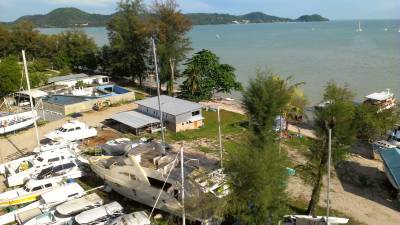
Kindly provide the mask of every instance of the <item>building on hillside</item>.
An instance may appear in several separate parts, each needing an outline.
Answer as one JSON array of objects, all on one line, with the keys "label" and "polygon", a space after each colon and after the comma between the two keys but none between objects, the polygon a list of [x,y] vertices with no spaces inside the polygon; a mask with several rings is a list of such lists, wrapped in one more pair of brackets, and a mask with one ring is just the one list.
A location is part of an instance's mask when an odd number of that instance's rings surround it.
[{"label": "building on hillside", "polygon": [[110,80],[108,76],[100,75],[96,75],[90,76],[86,74],[72,74],[64,76],[59,76],[53,77],[48,79],[48,84],[59,85],[64,85],[70,87],[71,87],[75,86],[78,81],[83,81],[84,84],[90,85],[94,84],[99,85],[109,84]]},{"label": "building on hillside", "polygon": [[[160,98],[162,115],[165,122],[165,126],[169,129],[175,132],[199,128],[203,126],[203,122],[204,118],[202,115],[202,105],[197,103],[165,95],[161,95]],[[156,118],[160,118],[159,112],[158,101],[158,97],[153,97],[142,100],[136,101],[138,107],[137,111],[147,115]]]}]

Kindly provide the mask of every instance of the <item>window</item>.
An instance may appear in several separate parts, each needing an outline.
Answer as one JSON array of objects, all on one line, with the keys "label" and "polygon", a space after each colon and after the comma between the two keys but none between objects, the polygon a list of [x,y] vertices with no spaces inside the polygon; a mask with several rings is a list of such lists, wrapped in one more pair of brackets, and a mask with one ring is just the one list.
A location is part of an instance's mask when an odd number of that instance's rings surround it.
[{"label": "window", "polygon": [[49,164],[51,162],[55,162],[59,160],[58,156],[57,158],[52,158],[48,160]]},{"label": "window", "polygon": [[61,127],[61,128],[58,129],[58,131],[62,132],[66,132],[68,130],[66,129],[65,129]]},{"label": "window", "polygon": [[44,185],[45,188],[49,188],[52,187],[52,184],[50,183]]},{"label": "window", "polygon": [[31,189],[32,192],[37,191],[42,189],[42,187],[40,186],[38,186]]},{"label": "window", "polygon": [[40,162],[44,161],[43,160],[43,158],[41,157],[37,157],[36,160]]},{"label": "window", "polygon": [[196,110],[198,111],[193,111],[192,114],[192,116],[195,116],[200,115],[200,110]]},{"label": "window", "polygon": [[81,130],[81,128],[80,127],[76,127],[75,130]]},{"label": "window", "polygon": [[75,130],[76,129],[72,128],[67,131],[70,132],[71,132]]},{"label": "window", "polygon": [[69,195],[68,194],[68,198],[78,195],[78,193],[74,193]]}]

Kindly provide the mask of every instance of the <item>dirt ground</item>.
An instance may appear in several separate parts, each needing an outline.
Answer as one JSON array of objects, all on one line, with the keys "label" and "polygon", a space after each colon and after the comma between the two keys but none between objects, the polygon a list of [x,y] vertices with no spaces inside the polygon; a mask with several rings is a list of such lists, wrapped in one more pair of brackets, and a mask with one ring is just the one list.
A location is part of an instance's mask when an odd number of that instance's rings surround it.
[{"label": "dirt ground", "polygon": [[[378,161],[369,159],[364,147],[358,145],[353,154],[351,154],[341,166],[337,168],[332,179],[331,204],[332,208],[356,219],[366,224],[375,225],[400,225],[400,220],[399,203],[394,200],[392,193],[390,193],[391,187],[382,171],[382,163]],[[0,159],[1,163],[31,151],[36,145],[34,130],[31,128],[15,134],[0,138]],[[133,109],[137,107],[133,104],[121,105],[123,106],[113,107],[100,112],[93,112],[83,113],[83,116],[77,119],[93,126],[102,127],[102,122],[116,113]],[[311,186],[305,182],[298,176],[290,177],[288,191],[291,197],[308,202],[311,192]],[[214,106],[218,104],[223,109],[240,113],[245,113],[239,102],[222,100],[218,102],[201,102],[206,106]],[[71,118],[64,118],[63,120],[55,121],[44,125],[39,128],[41,138],[48,132],[59,127]],[[192,146],[186,150],[198,156],[210,157],[210,155],[206,153],[196,151],[198,145],[213,145],[213,143],[206,143],[208,140],[198,140],[198,142],[190,143],[185,143],[185,146]],[[289,157],[299,164],[307,164],[307,158],[295,150],[289,152]],[[321,198],[320,205],[325,207],[326,201],[326,191],[322,190]],[[311,130],[302,129],[301,132],[304,136],[315,137]],[[105,131],[105,137],[115,138],[115,134]],[[96,139],[89,143],[95,145],[106,141]],[[217,163],[219,154],[211,154],[211,158],[214,158]],[[297,127],[292,127],[293,132],[297,132]],[[179,147],[179,143],[174,147]]]},{"label": "dirt ground", "polygon": [[[29,128],[18,133],[0,137],[0,163],[2,163],[19,157],[33,150],[33,148],[37,146],[36,141],[34,130],[33,128]],[[131,110],[137,107],[135,104],[132,103],[128,104],[109,108],[103,111],[95,112],[91,112],[83,113],[82,117],[77,118],[77,120],[82,121],[91,126],[100,127],[102,126],[101,122],[109,118],[114,114],[120,112]],[[68,117],[61,120],[50,122],[38,128],[40,138],[43,139],[45,134],[59,127],[72,118]]]},{"label": "dirt ground", "polygon": [[[331,208],[350,216],[363,223],[370,225],[400,225],[400,204],[398,200],[395,200],[395,194],[393,194],[393,190],[382,169],[382,162],[370,159],[370,155],[367,146],[356,145],[353,153],[333,172],[331,182],[331,189],[330,196]],[[299,176],[294,176],[289,179],[288,193],[291,197],[305,202],[309,201],[312,190],[312,186],[308,182],[304,182]],[[222,109],[239,113],[244,114],[246,113],[239,101],[218,100],[218,101],[201,102],[204,106],[215,107],[218,105]],[[289,157],[299,165],[305,165],[308,160],[305,156],[293,150],[288,152]],[[320,200],[320,205],[326,207],[326,178],[325,178]],[[301,134],[311,138],[316,138],[312,130],[300,128]],[[289,125],[289,130],[297,133],[299,128],[293,125]]]},{"label": "dirt ground", "polygon": [[[366,158],[358,154],[351,154],[344,162],[333,171],[331,182],[331,187],[330,198],[331,208],[350,216],[363,223],[370,225],[400,225],[400,212],[399,203],[391,191],[393,190],[382,169],[382,162]],[[289,179],[288,193],[291,197],[305,202],[309,201],[312,190],[312,186],[304,181],[298,176],[294,176]],[[307,161],[306,157],[293,150],[289,150],[289,156],[296,159],[296,163],[304,165]],[[320,199],[320,206],[326,207],[326,189],[327,177],[325,177]]]}]

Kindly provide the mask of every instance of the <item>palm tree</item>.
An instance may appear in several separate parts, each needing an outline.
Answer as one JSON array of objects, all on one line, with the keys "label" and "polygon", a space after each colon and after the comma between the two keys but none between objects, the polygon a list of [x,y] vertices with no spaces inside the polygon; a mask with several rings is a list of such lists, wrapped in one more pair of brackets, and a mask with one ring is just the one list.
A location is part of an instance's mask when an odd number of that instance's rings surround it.
[{"label": "palm tree", "polygon": [[190,92],[193,96],[194,95],[198,89],[200,85],[201,77],[200,73],[196,65],[194,64],[189,64],[189,66],[187,69],[187,74],[188,76],[186,81],[188,88],[189,86]]}]

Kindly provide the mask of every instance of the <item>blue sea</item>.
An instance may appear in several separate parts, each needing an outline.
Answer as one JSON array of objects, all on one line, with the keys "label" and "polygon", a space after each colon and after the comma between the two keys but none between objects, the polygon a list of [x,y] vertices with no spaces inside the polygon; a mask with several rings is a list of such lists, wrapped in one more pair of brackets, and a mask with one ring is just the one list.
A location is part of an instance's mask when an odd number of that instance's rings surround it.
[{"label": "blue sea", "polygon": [[[335,81],[339,83],[348,83],[350,87],[357,95],[357,100],[362,100],[363,96],[376,91],[381,91],[390,88],[400,99],[400,20],[363,20],[361,24],[363,32],[356,32],[358,21],[343,21],[296,23],[249,24],[243,25],[216,25],[194,26],[189,35],[192,42],[193,52],[203,49],[208,49],[216,53],[223,63],[228,63],[235,67],[238,79],[246,86],[247,82],[254,76],[257,69],[267,69],[284,77],[293,76],[293,82],[305,82],[304,90],[310,104],[314,104],[320,101],[325,86],[328,81]],[[84,28],[85,32],[94,39],[99,46],[107,44],[107,30],[101,26],[100,28]],[[52,34],[65,30],[60,28],[52,28],[50,29],[40,29],[42,33]],[[233,93],[229,95],[239,99],[241,93]]]}]

